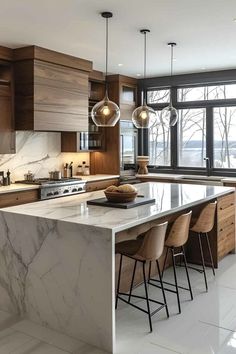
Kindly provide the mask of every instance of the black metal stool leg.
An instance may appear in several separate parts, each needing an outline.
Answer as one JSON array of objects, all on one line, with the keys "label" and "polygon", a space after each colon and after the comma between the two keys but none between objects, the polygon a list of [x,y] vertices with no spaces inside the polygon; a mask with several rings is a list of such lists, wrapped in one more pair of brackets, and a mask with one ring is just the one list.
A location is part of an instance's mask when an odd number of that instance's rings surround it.
[{"label": "black metal stool leg", "polygon": [[148,283],[150,281],[151,275],[151,266],[152,262],[150,260],[149,264],[149,268],[148,279]]},{"label": "black metal stool leg", "polygon": [[188,271],[188,267],[186,259],[184,247],[182,245],[181,250],[182,248],[184,263],[186,272],[188,284],[191,297],[191,300],[193,300],[193,295],[191,286],[190,279]]},{"label": "black metal stool leg", "polygon": [[168,307],[166,299],[165,292],[162,280],[161,271],[160,273],[160,268],[158,260],[156,260],[157,268],[160,282],[163,296],[164,301],[166,310],[166,314],[169,319],[169,314]]},{"label": "black metal stool leg", "polygon": [[199,245],[201,257],[202,262],[202,266],[204,275],[206,290],[207,292],[208,290],[207,278],[206,275],[205,264],[203,252],[201,238],[201,234],[199,233],[198,235]]},{"label": "black metal stool leg", "polygon": [[120,258],[119,271],[118,276],[117,291],[116,296],[116,300],[115,307],[117,310],[118,298],[120,287],[120,280],[121,276],[122,260],[123,256],[121,253]]},{"label": "black metal stool leg", "polygon": [[147,285],[145,271],[145,263],[147,262],[142,262],[143,264],[143,276],[145,291],[147,306],[148,316],[149,320],[150,332],[152,332],[152,323],[150,310],[149,301],[148,294]]},{"label": "black metal stool leg", "polygon": [[132,293],[133,285],[135,274],[137,262],[137,260],[135,260],[135,261],[132,277],[131,284],[129,294],[128,302],[130,302],[131,297]]},{"label": "black metal stool leg", "polygon": [[167,259],[169,249],[167,246],[166,251],[166,253],[163,266],[162,273],[162,278],[163,278],[165,267]]},{"label": "black metal stool leg", "polygon": [[215,276],[215,272],[213,258],[210,244],[209,239],[208,233],[205,233],[208,247],[208,250],[210,255],[211,265],[213,273],[214,277]]},{"label": "black metal stool leg", "polygon": [[172,259],[173,267],[175,282],[176,292],[178,304],[179,313],[181,313],[180,299],[179,296],[178,284],[177,280],[176,267],[175,261],[174,248],[171,248]]}]

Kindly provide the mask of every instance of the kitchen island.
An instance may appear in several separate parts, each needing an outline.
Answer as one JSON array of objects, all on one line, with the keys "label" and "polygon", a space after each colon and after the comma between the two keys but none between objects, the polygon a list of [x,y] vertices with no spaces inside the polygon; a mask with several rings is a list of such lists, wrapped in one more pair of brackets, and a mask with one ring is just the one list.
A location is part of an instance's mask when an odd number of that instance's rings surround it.
[{"label": "kitchen island", "polygon": [[178,214],[190,209],[197,210],[209,201],[217,199],[220,206],[216,218],[216,229],[211,240],[216,246],[216,253],[219,241],[230,239],[226,254],[234,250],[234,228],[227,232],[221,240],[219,223],[226,220],[221,213],[226,210],[230,226],[235,215],[234,210],[234,188],[212,186],[188,185],[150,182],[137,185],[139,193],[146,197],[155,198],[155,203],[126,210],[86,205],[87,200],[103,197],[103,191],[94,192],[7,208],[0,210],[0,222],[1,226],[0,243],[0,309],[6,310],[84,341],[106,350],[111,353],[115,352],[115,310],[114,306],[115,292],[115,242],[121,239],[135,237],[140,230],[147,229],[154,223],[164,220],[174,221]]}]

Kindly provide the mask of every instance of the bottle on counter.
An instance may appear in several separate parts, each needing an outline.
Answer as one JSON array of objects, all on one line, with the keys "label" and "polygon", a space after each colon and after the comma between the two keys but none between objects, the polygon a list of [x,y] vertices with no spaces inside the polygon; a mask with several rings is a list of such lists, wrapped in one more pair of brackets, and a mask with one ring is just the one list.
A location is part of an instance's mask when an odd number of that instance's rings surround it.
[{"label": "bottle on counter", "polygon": [[85,169],[86,161],[83,161],[82,164],[82,173],[84,176],[85,172]]},{"label": "bottle on counter", "polygon": [[69,177],[72,178],[73,176],[73,162],[70,162],[69,169]]},{"label": "bottle on counter", "polygon": [[10,185],[11,183],[11,181],[10,176],[11,174],[8,168],[7,175],[7,184]]}]

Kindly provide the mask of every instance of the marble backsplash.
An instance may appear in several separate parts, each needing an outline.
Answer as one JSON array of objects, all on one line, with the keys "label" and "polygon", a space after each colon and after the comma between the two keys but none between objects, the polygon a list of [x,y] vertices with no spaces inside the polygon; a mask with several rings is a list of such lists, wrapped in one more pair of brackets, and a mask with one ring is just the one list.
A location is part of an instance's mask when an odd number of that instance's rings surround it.
[{"label": "marble backsplash", "polygon": [[74,175],[76,171],[76,167],[84,161],[89,164],[89,153],[61,153],[61,133],[22,131],[18,131],[16,134],[16,154],[0,154],[0,171],[6,171],[9,169],[11,173],[11,177],[12,181],[23,179],[26,172],[30,170],[35,174],[35,177],[48,177],[48,172],[55,170],[62,170],[64,163],[73,161]]}]

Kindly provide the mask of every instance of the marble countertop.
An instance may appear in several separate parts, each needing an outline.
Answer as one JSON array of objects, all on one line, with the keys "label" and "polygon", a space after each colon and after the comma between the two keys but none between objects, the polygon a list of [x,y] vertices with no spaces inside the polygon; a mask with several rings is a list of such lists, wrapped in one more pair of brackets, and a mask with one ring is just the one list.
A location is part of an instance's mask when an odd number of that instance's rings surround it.
[{"label": "marble countertop", "polygon": [[87,205],[86,201],[92,199],[100,198],[104,196],[103,191],[99,191],[71,196],[28,204],[2,209],[2,211],[6,212],[64,221],[77,224],[93,226],[97,228],[109,229],[117,232],[155,219],[179,211],[186,209],[215,198],[229,193],[234,192],[234,188],[218,186],[195,185],[181,184],[148,182],[136,185],[138,192],[146,197],[155,198],[155,203],[137,207],[130,209],[121,209]]},{"label": "marble countertop", "polygon": [[76,178],[81,178],[87,182],[91,182],[98,181],[107,180],[121,177],[119,175],[115,175],[101,174],[95,174],[97,175],[80,176],[72,176]]},{"label": "marble countertop", "polygon": [[156,173],[150,173],[146,174],[136,174],[136,177],[139,178],[145,178],[149,179],[147,178],[160,179],[164,179],[171,180],[169,179],[177,180],[184,176],[183,175],[173,174]]},{"label": "marble countertop", "polygon": [[37,185],[32,185],[16,183],[15,185],[14,183],[8,186],[1,186],[0,189],[0,194],[4,194],[14,192],[26,191],[28,190],[37,189],[40,187]]}]

